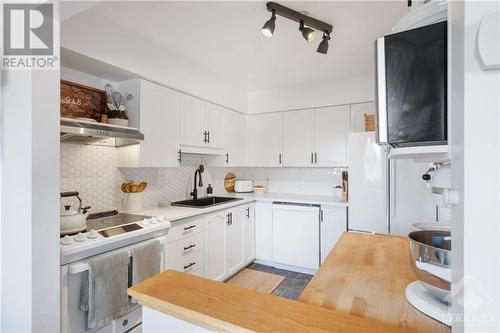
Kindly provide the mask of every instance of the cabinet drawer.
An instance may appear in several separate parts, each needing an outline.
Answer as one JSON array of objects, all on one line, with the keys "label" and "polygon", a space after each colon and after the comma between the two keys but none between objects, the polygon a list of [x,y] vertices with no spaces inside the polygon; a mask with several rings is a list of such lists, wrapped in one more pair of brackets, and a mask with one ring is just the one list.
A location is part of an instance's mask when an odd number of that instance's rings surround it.
[{"label": "cabinet drawer", "polygon": [[203,231],[203,217],[195,217],[197,218],[192,218],[175,222],[173,222],[171,227],[168,233],[167,238],[168,243],[171,243],[183,238],[191,236]]},{"label": "cabinet drawer", "polygon": [[165,259],[166,257],[165,264],[166,269],[171,269],[183,272],[187,272],[189,273],[194,272],[204,266],[204,244],[203,233],[199,233],[190,237],[184,238],[172,243],[168,244],[166,248]]},{"label": "cabinet drawer", "polygon": [[204,268],[201,268],[195,271],[190,273],[190,274],[201,277],[204,277]]}]

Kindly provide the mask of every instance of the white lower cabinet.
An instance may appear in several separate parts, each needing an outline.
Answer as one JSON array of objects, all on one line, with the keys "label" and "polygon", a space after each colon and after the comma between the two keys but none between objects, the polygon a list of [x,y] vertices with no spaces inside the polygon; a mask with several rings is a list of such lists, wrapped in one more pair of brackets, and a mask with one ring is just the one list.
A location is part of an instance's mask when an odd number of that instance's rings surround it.
[{"label": "white lower cabinet", "polygon": [[260,260],[271,261],[273,260],[273,219],[272,202],[265,202],[259,201],[255,203],[255,257]]},{"label": "white lower cabinet", "polygon": [[335,244],[341,236],[343,232],[347,231],[347,207],[331,206],[326,205],[322,205],[321,208],[320,221],[321,243],[321,263],[323,263],[325,259],[331,251]]},{"label": "white lower cabinet", "polygon": [[239,206],[227,212],[226,235],[226,275],[232,275],[238,271],[244,264],[244,232],[243,207]]},{"label": "white lower cabinet", "polygon": [[314,270],[318,269],[320,263],[319,248],[320,242],[319,217],[319,206],[314,206],[298,204],[287,204],[273,204],[273,219],[272,223],[273,229],[273,261],[279,264]]},{"label": "white lower cabinet", "polygon": [[204,255],[204,243],[203,217],[196,217],[174,222],[169,232],[167,238],[167,245],[165,248],[165,270],[171,269],[182,272],[199,275],[203,275],[205,258]]},{"label": "white lower cabinet", "polygon": [[226,228],[228,219],[226,211],[221,211],[212,213],[205,216],[205,260],[206,264],[205,271],[205,277],[211,279],[218,280],[222,280],[226,273]]},{"label": "white lower cabinet", "polygon": [[253,203],[243,206],[243,211],[244,239],[243,244],[244,242],[244,262],[247,263],[252,261],[255,257],[255,205],[256,204]]}]

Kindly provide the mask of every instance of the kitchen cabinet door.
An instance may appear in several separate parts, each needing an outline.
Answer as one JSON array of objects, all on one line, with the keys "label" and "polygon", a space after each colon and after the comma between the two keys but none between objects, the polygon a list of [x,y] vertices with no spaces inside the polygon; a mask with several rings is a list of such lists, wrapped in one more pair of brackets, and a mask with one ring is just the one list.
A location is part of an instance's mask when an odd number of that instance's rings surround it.
[{"label": "kitchen cabinet door", "polygon": [[347,104],[346,106],[340,106],[320,108],[315,110],[315,125],[316,147],[315,165],[319,167],[347,166],[347,141],[349,130],[350,109]]},{"label": "kitchen cabinet door", "polygon": [[347,231],[347,207],[331,206],[322,206],[321,209],[320,219],[321,247],[321,264],[331,251],[337,241],[341,236],[343,232]]},{"label": "kitchen cabinet door", "polygon": [[181,97],[179,93],[164,87],[145,80],[140,80],[139,87],[139,126],[140,130],[144,135],[144,140],[137,145],[126,146],[118,148],[118,152],[117,163],[119,167],[175,167],[179,166],[178,157],[180,135],[179,131],[180,119],[180,101]]},{"label": "kitchen cabinet door", "polygon": [[247,166],[260,167],[278,167],[282,165],[282,121],[283,117],[282,113],[266,113],[268,114],[249,115],[246,119],[246,144]]},{"label": "kitchen cabinet door", "polygon": [[272,261],[273,259],[273,242],[273,231],[272,208],[272,202],[263,202],[259,201],[255,203],[255,246],[256,258],[261,260]]},{"label": "kitchen cabinet door", "polygon": [[252,262],[255,258],[255,204],[249,204],[244,206],[243,207],[243,213],[244,235],[244,259],[245,263]]},{"label": "kitchen cabinet door", "polygon": [[204,127],[204,112],[205,102],[194,97],[182,94],[181,103],[180,130],[180,141],[181,145],[198,147],[202,147],[205,145],[204,138],[204,131],[206,130]]},{"label": "kitchen cabinet door", "polygon": [[375,114],[375,102],[366,102],[368,103],[363,103],[351,104],[350,109],[351,109],[350,114],[351,114],[350,125],[350,132],[365,132],[365,125],[364,114],[373,115]]},{"label": "kitchen cabinet door", "polygon": [[275,263],[313,270],[318,269],[320,262],[320,258],[319,254],[320,250],[319,207],[293,204],[273,204],[272,215],[273,243],[273,260]]},{"label": "kitchen cabinet door", "polygon": [[283,112],[283,166],[288,167],[306,167],[314,165],[315,139],[315,131],[314,110],[303,110],[299,111]]},{"label": "kitchen cabinet door", "polygon": [[205,277],[211,279],[218,280],[222,280],[226,274],[226,229],[227,217],[225,211],[219,211],[205,216]]},{"label": "kitchen cabinet door", "polygon": [[208,131],[207,137],[207,141],[204,146],[211,148],[224,148],[224,130],[222,108],[216,105],[209,103],[204,102],[203,122],[204,130]]},{"label": "kitchen cabinet door", "polygon": [[226,228],[226,275],[232,275],[241,269],[244,263],[244,237],[243,235],[244,231],[243,206],[232,208],[228,213],[228,222]]},{"label": "kitchen cabinet door", "polygon": [[244,166],[244,147],[245,125],[245,116],[239,113],[229,110],[223,110],[224,146],[224,151],[223,155],[215,156],[212,161],[208,160],[209,166],[228,166],[235,167]]}]

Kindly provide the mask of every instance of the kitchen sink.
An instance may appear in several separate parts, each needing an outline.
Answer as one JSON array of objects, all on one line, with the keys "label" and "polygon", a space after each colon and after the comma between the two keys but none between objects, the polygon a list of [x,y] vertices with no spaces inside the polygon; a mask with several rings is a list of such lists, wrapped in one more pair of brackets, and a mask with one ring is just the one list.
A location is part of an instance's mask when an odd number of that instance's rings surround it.
[{"label": "kitchen sink", "polygon": [[191,199],[180,201],[170,203],[173,206],[200,208],[210,207],[215,205],[219,205],[225,203],[233,201],[242,200],[242,198],[226,197],[219,197],[216,196],[212,197],[208,197],[196,199]]}]

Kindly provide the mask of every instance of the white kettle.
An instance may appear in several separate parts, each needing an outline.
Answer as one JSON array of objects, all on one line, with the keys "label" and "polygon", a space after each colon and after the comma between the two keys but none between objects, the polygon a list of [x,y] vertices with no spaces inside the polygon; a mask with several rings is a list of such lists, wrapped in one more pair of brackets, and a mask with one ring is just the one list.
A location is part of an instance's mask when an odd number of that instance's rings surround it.
[{"label": "white kettle", "polygon": [[87,227],[86,220],[89,214],[90,206],[82,207],[82,201],[79,196],[79,192],[74,191],[74,192],[61,192],[61,198],[68,197],[75,197],[79,200],[79,204],[78,209],[72,209],[70,205],[64,205],[64,210],[61,211],[60,218],[60,234],[63,235],[77,233],[86,230]]}]

